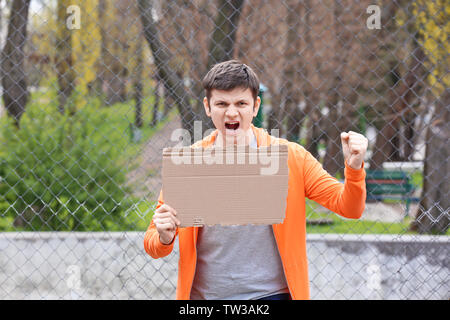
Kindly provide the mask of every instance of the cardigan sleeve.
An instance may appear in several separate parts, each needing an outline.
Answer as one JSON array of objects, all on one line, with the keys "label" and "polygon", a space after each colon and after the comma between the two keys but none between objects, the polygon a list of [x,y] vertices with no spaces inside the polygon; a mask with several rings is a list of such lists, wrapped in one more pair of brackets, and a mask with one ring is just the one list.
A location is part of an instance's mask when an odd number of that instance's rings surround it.
[{"label": "cardigan sleeve", "polygon": [[[178,227],[173,240],[170,244],[164,244],[160,241],[159,234],[152,220],[145,234],[144,239],[144,248],[147,253],[152,257],[156,259],[164,257],[168,255],[172,252],[175,240],[178,233]],[[162,193],[162,190],[158,199],[158,203],[156,209],[164,204]]]},{"label": "cardigan sleeve", "polygon": [[360,169],[356,170],[350,167],[345,162],[345,182],[341,183],[324,170],[322,166],[310,153],[305,150],[304,166],[303,175],[304,173],[305,194],[308,198],[322,205],[332,211],[344,217],[356,219],[360,218],[365,208],[366,192],[365,176],[364,163]]}]

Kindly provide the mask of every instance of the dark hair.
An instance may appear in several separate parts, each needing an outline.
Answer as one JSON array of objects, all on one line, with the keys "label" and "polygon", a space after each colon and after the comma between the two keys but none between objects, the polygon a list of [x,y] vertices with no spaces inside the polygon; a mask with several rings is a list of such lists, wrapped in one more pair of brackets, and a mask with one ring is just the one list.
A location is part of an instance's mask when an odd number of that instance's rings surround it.
[{"label": "dark hair", "polygon": [[211,92],[213,89],[224,90],[230,90],[240,87],[244,89],[250,88],[255,101],[259,91],[259,80],[257,76],[250,67],[237,60],[230,60],[228,61],[222,62],[215,65],[211,68],[204,78],[202,83],[204,88],[206,91],[206,96],[209,102],[211,96]]}]

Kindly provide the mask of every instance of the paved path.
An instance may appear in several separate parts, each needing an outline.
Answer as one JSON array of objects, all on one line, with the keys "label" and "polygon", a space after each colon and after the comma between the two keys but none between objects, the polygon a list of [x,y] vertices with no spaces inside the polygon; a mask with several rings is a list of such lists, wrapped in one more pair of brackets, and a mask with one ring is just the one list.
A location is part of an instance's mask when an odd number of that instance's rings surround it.
[{"label": "paved path", "polygon": [[145,197],[149,200],[156,200],[159,195],[161,186],[162,152],[163,148],[176,145],[176,142],[170,141],[173,130],[181,127],[181,120],[177,114],[173,119],[168,122],[165,126],[151,137],[143,147],[141,154],[137,160],[139,162],[138,167],[127,175],[128,184],[132,185],[134,191],[134,195],[140,197]]},{"label": "paved path", "polygon": [[[366,203],[366,207],[362,217],[363,220],[379,221],[395,223],[396,222],[402,222],[405,214],[405,203],[398,203],[392,204],[380,202],[373,203]],[[415,203],[410,204],[409,215],[412,218],[414,218],[417,212],[419,204]]]}]

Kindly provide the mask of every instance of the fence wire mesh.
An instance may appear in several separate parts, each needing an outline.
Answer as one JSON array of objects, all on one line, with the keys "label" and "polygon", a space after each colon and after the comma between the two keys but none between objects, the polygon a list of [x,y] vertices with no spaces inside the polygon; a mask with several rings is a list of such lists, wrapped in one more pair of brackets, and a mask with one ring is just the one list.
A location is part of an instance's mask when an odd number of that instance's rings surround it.
[{"label": "fence wire mesh", "polygon": [[215,63],[236,58],[252,67],[260,78],[262,106],[253,124],[268,130],[278,129],[281,137],[304,146],[334,177],[344,180],[340,133],[351,130],[362,133],[370,140],[366,160],[367,206],[360,221],[345,220],[314,202],[307,200],[308,255],[312,298],[339,299],[420,299],[450,299],[448,248],[450,216],[449,211],[449,61],[450,4],[446,1],[254,0],[175,0],[171,1],[149,0],[13,0],[0,2],[1,79],[0,138],[0,298],[50,299],[54,298],[173,299],[177,281],[177,247],[169,258],[152,260],[142,248],[143,235],[151,221],[161,187],[162,148],[175,145],[171,135],[181,127],[194,134],[194,121],[201,121],[203,132],[214,126],[204,112],[202,78]]}]

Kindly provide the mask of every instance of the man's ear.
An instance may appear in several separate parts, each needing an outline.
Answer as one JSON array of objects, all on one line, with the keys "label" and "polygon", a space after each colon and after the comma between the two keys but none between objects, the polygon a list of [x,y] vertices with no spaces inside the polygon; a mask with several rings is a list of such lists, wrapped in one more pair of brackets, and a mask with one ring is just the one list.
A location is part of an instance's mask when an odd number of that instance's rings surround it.
[{"label": "man's ear", "polygon": [[203,102],[203,103],[205,110],[207,116],[210,117],[211,117],[211,113],[210,108],[207,97],[204,97]]},{"label": "man's ear", "polygon": [[258,96],[257,95],[255,102],[253,110],[253,117],[256,117],[258,113],[261,102],[261,98]]}]

